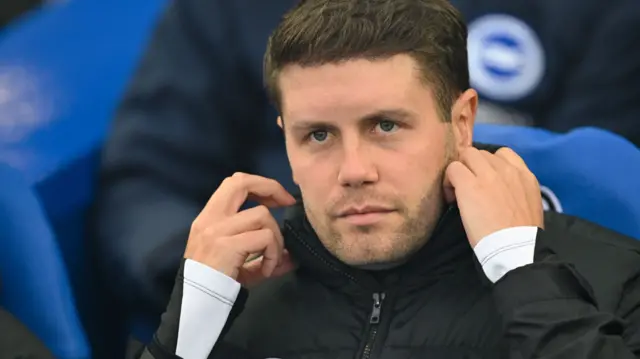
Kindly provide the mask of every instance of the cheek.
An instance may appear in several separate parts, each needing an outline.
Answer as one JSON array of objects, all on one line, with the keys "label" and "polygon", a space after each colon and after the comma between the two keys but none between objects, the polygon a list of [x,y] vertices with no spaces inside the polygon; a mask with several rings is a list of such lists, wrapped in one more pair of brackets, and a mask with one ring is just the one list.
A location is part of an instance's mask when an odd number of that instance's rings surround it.
[{"label": "cheek", "polygon": [[306,196],[315,198],[325,196],[331,187],[335,183],[334,168],[333,161],[319,160],[313,156],[296,154],[289,156],[292,172],[295,180],[302,192],[306,193]]},{"label": "cheek", "polygon": [[386,151],[376,154],[379,160],[378,165],[383,178],[401,193],[405,193],[409,196],[419,191],[424,191],[426,187],[431,185],[434,181],[438,179],[444,166],[445,153],[441,144],[423,142],[423,143],[410,146],[405,146],[401,149],[392,152]]}]

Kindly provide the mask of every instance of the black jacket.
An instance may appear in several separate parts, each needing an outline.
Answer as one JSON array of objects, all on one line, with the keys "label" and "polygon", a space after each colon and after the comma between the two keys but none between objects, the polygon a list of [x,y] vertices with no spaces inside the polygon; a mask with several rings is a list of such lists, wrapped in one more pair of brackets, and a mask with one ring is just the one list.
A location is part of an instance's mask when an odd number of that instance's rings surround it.
[{"label": "black jacket", "polygon": [[[524,359],[528,358],[617,359],[640,357],[640,243],[584,221],[556,213],[547,213],[545,228],[537,237],[534,263],[511,271],[493,285],[487,280],[466,238],[458,210],[454,207],[449,208],[441,219],[433,237],[409,262],[393,270],[370,272],[351,268],[340,262],[323,247],[304,217],[304,212],[298,204],[291,209],[283,228],[286,246],[300,265],[297,271],[266,283],[241,295],[210,358],[352,359],[357,358],[405,359],[412,358],[446,359]],[[154,342],[142,358],[171,358],[176,345],[182,287],[179,275],[170,304]],[[381,306],[373,305],[379,298]]]},{"label": "black jacket", "polygon": [[[223,179],[237,171],[259,174],[277,180],[290,190],[294,190],[281,132],[275,123],[277,113],[268,103],[262,84],[262,60],[268,36],[282,15],[297,0],[173,0],[159,23],[140,66],[118,111],[105,151],[97,203],[98,212],[94,235],[98,262],[115,296],[129,303],[131,311],[160,315],[166,306],[191,223]],[[636,46],[640,32],[640,2],[636,0],[455,0],[455,4],[470,22],[487,13],[505,13],[526,21],[539,36],[548,57],[547,74],[538,88],[529,96],[514,103],[498,103],[503,107],[530,114],[540,126],[562,131],[582,125],[603,127],[621,133],[640,145],[640,48]]]}]

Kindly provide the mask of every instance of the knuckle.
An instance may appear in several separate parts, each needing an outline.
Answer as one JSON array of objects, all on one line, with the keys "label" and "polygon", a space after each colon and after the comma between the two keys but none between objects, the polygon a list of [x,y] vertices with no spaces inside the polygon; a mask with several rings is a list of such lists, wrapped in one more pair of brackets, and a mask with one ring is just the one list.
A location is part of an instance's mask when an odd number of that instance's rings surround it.
[{"label": "knuckle", "polygon": [[240,172],[236,172],[231,175],[231,176],[227,177],[223,180],[222,184],[228,186],[234,186],[241,185],[245,182],[247,175],[246,173]]},{"label": "knuckle", "polygon": [[263,219],[266,217],[270,216],[270,211],[268,207],[264,205],[259,205],[255,207],[255,210],[260,218]]},{"label": "knuckle", "polygon": [[248,174],[243,172],[236,172],[230,177],[237,181],[245,181],[248,176]]},{"label": "knuckle", "polygon": [[540,184],[538,178],[533,173],[529,171],[526,175],[528,179],[529,179],[531,184],[535,186],[536,188],[540,188]]},{"label": "knuckle", "polygon": [[192,222],[191,227],[191,232],[194,233],[198,233],[202,232],[205,228],[203,224],[201,219],[197,218]]},{"label": "knuckle", "polygon": [[221,187],[227,185],[228,185],[234,181],[234,177],[232,176],[228,176],[223,181],[222,180]]},{"label": "knuckle", "polygon": [[272,230],[268,228],[264,228],[259,231],[259,236],[263,239],[268,242],[272,242],[276,239],[275,235]]},{"label": "knuckle", "polygon": [[502,174],[511,177],[515,177],[520,172],[515,166],[508,164],[502,168]]}]

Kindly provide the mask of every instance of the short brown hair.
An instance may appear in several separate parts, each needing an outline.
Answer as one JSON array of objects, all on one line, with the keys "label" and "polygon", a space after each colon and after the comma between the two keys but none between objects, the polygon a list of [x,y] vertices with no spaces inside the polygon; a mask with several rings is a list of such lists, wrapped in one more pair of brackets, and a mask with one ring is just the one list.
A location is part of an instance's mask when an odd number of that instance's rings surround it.
[{"label": "short brown hair", "polygon": [[278,85],[278,77],[282,69],[288,65],[314,66],[359,58],[386,58],[401,54],[409,54],[419,65],[423,78],[433,89],[442,119],[448,122],[453,101],[462,92],[469,88],[469,78],[467,56],[467,28],[461,14],[446,0],[302,0],[286,14],[269,38],[264,60],[264,79],[268,94],[276,107],[281,111],[281,96]]}]

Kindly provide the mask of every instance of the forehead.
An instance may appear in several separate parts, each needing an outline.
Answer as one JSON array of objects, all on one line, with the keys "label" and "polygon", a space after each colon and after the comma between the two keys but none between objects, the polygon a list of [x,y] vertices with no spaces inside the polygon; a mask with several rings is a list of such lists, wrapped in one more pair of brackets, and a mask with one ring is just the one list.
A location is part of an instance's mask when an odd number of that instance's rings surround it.
[{"label": "forehead", "polygon": [[283,117],[291,122],[298,118],[315,119],[320,116],[324,119],[346,116],[357,116],[375,109],[406,107],[409,111],[413,107],[426,104],[425,101],[431,101],[430,90],[421,79],[417,64],[413,58],[407,55],[397,55],[392,57],[378,60],[356,59],[337,63],[306,67],[292,65],[284,68],[279,77]]}]

